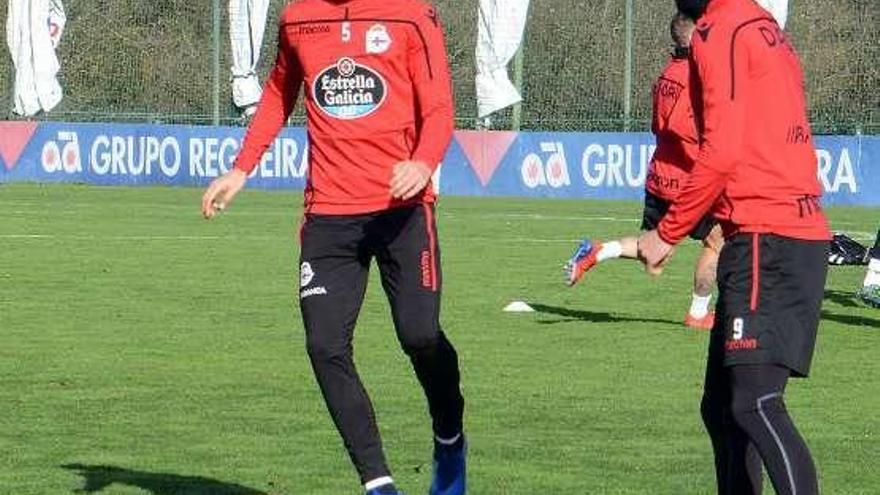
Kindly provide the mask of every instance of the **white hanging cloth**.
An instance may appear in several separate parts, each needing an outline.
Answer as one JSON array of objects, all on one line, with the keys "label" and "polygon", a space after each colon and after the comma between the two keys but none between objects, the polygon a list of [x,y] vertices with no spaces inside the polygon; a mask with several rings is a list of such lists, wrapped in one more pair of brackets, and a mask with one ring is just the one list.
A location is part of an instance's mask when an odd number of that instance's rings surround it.
[{"label": "white hanging cloth", "polygon": [[478,37],[476,49],[476,93],[479,117],[483,118],[491,114],[521,101],[521,96],[510,80],[507,70],[508,65],[522,44],[530,0],[479,0]]},{"label": "white hanging cloth", "polygon": [[9,0],[7,11],[7,42],[15,69],[15,80],[13,86],[14,99],[13,110],[16,114],[29,117],[35,115],[41,111],[49,112],[62,100],[63,91],[57,77],[61,67],[55,51],[60,42],[66,22],[66,14],[61,0]]},{"label": "white hanging cloth", "polygon": [[228,5],[229,15],[229,33],[232,51],[232,87],[233,101],[236,106],[243,109],[258,103],[261,97],[261,84],[256,71],[260,56],[270,0],[230,0]]},{"label": "white hanging cloth", "polygon": [[789,0],[756,0],[759,5],[769,12],[774,17],[781,28],[785,29],[787,21]]}]

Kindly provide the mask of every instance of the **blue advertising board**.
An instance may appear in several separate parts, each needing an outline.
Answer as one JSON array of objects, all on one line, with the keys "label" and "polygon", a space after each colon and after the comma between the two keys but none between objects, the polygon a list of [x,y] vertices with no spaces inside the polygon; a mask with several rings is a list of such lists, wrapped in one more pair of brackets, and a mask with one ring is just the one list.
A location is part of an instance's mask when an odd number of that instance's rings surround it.
[{"label": "blue advertising board", "polygon": [[[62,182],[130,186],[153,185],[202,186],[229,169],[238,151],[245,129],[238,127],[186,126],[137,124],[107,124],[0,122],[0,183],[23,182]],[[654,145],[651,133],[567,133],[458,131],[435,180],[442,194],[472,196],[507,196],[585,199],[640,199]],[[818,136],[815,140],[817,147],[818,177],[825,190],[825,204],[880,206],[880,136]],[[267,189],[303,189],[307,172],[308,154],[307,136],[303,128],[286,128],[276,139],[253,174],[248,187]]]}]

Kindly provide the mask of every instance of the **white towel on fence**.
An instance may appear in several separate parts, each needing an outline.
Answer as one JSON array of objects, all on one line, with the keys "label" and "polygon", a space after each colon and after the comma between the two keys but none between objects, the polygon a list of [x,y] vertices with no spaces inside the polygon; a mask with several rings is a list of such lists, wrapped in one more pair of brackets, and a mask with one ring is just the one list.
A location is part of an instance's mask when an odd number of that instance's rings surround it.
[{"label": "white towel on fence", "polygon": [[57,78],[61,66],[54,50],[59,45],[66,21],[66,16],[61,0],[9,0],[7,12],[7,42],[15,69],[14,94],[13,110],[17,115],[32,116],[42,111],[51,111],[61,100],[63,96],[62,88]]},{"label": "white towel on fence", "polygon": [[759,5],[769,12],[774,17],[781,28],[785,29],[787,21],[789,0],[756,0]]},{"label": "white towel on fence", "polygon": [[507,67],[521,46],[528,14],[529,0],[479,0],[478,37],[476,49],[476,93],[479,117],[483,118],[497,111],[521,101],[521,96],[509,79]]},{"label": "white towel on fence", "polygon": [[228,5],[230,25],[229,30],[232,52],[232,91],[234,104],[241,109],[255,104],[261,99],[261,84],[256,71],[259,60],[269,5],[269,0],[230,0]]}]

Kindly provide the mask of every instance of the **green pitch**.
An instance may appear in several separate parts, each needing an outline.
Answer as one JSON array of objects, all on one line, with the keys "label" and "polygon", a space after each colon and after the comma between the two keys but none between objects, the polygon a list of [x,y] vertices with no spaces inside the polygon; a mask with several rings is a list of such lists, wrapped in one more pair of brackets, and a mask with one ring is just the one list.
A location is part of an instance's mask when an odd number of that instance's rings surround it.
[{"label": "green pitch", "polygon": [[[132,189],[61,186],[0,186],[0,493],[20,495],[74,493],[182,495],[355,495],[361,491],[311,376],[296,302],[298,194],[249,192],[215,222],[204,222],[198,215],[200,191],[193,189]],[[714,481],[710,448],[698,412],[707,335],[680,326],[687,305],[695,245],[682,247],[662,279],[651,280],[634,263],[608,263],[588,275],[586,283],[568,291],[561,283],[561,265],[582,235],[606,238],[636,231],[640,205],[628,203],[445,198],[438,210],[445,271],[443,322],[460,354],[470,439],[470,492],[476,495],[711,494]],[[877,358],[880,347],[880,311],[859,307],[849,296],[862,279],[862,269],[832,268],[813,378],[790,385],[788,402],[817,459],[824,492],[839,495],[874,494],[880,486],[880,387]],[[431,434],[421,392],[394,337],[384,298],[374,276],[356,334],[356,360],[374,401],[395,478],[408,494],[425,494],[430,479]],[[837,209],[830,212],[835,228],[866,237],[876,231],[879,210]],[[501,307],[520,298],[539,309],[536,314],[503,314]]]}]

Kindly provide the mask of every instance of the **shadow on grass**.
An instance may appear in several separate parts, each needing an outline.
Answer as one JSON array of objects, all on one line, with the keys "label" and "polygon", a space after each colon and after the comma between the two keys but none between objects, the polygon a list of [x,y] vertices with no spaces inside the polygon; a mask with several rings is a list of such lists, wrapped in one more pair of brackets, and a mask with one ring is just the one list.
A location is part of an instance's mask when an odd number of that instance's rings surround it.
[{"label": "shadow on grass", "polygon": [[74,493],[97,493],[112,485],[117,484],[140,488],[155,495],[269,495],[265,492],[236,484],[198,476],[189,476],[167,473],[154,473],[127,469],[121,467],[72,463],[60,466],[68,470],[75,471],[85,479],[85,486]]},{"label": "shadow on grass", "polygon": [[825,290],[824,296],[825,300],[832,302],[841,306],[850,308],[863,307],[857,300],[854,292],[848,292],[836,290]]},{"label": "shadow on grass", "polygon": [[681,325],[681,322],[663,319],[659,319],[640,317],[633,317],[622,315],[617,315],[606,312],[598,312],[578,310],[535,303],[536,304],[530,304],[537,313],[563,317],[559,319],[545,320],[537,322],[540,324],[553,324],[577,321],[596,323],[632,322],[665,324],[676,325]]},{"label": "shadow on grass", "polygon": [[821,313],[822,320],[830,321],[846,325],[861,327],[866,327],[870,329],[875,329],[880,328],[880,319],[876,319],[857,315],[849,315],[832,313],[824,309]]}]

